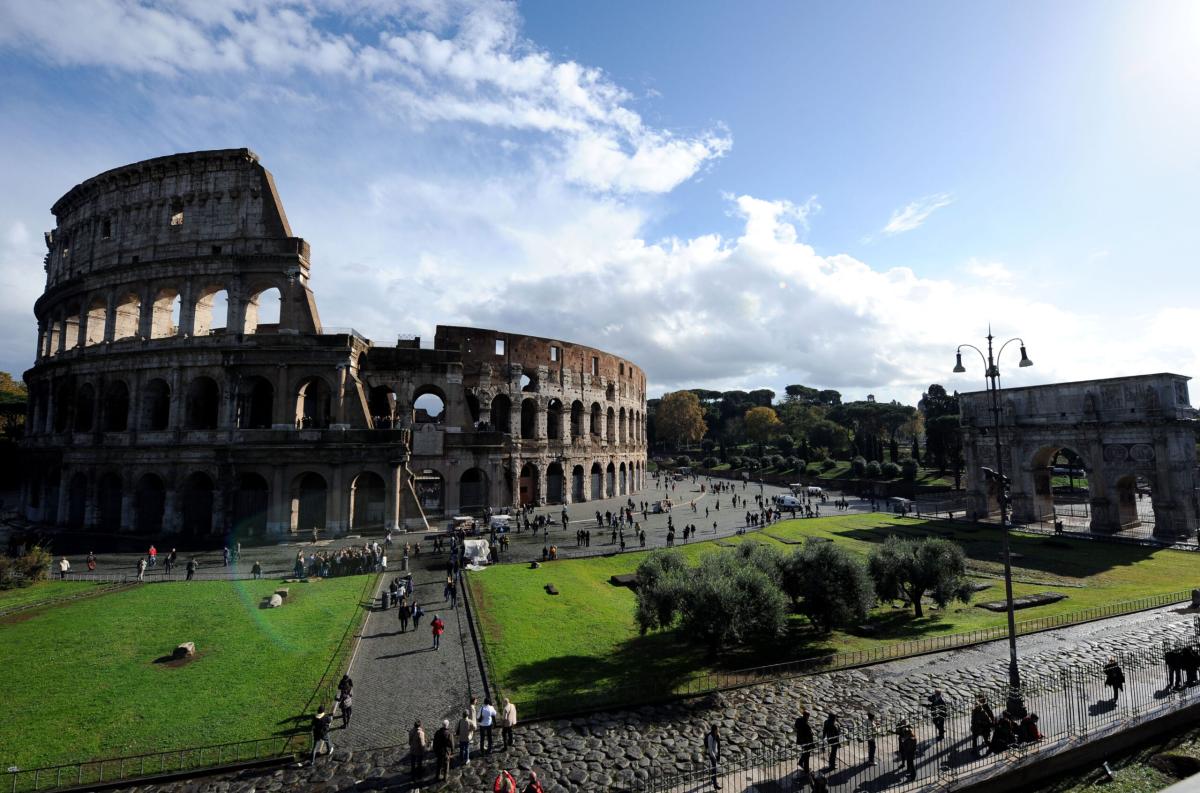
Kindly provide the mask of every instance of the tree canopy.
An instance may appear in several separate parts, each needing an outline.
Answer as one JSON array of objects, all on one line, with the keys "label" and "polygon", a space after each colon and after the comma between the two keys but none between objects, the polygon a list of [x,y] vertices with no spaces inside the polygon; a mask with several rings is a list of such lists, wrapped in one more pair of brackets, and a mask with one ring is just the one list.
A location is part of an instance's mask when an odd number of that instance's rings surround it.
[{"label": "tree canopy", "polygon": [[922,598],[928,594],[941,609],[956,599],[967,604],[972,594],[966,574],[966,558],[963,549],[956,543],[940,538],[907,539],[892,535],[880,546],[872,549],[868,559],[868,568],[879,597],[888,599],[903,598],[913,605],[915,617],[923,617]]},{"label": "tree canopy", "polygon": [[658,438],[675,445],[698,442],[707,430],[699,400],[695,394],[689,391],[678,391],[664,395],[659,404],[655,416],[656,429]]}]

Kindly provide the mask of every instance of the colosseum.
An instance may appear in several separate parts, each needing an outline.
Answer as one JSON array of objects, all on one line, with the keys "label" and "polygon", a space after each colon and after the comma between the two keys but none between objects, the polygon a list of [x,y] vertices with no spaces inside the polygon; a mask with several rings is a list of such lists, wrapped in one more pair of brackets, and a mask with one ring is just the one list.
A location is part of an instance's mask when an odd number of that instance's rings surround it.
[{"label": "colosseum", "polygon": [[36,363],[24,376],[31,391],[26,436],[30,467],[22,492],[24,514],[32,523],[107,535],[170,536],[182,546],[230,537],[269,540],[315,529],[334,535],[370,530],[423,529],[456,515],[515,505],[571,503],[636,494],[645,478],[645,376],[640,368],[616,355],[568,342],[477,328],[437,326],[431,349],[403,336],[392,346],[379,346],[352,329],[323,327],[310,286],[310,245],[293,234],[271,175],[247,148],[163,156],[110,170],[75,186],[52,206],[58,227],[46,235],[46,289],[34,306],[39,331]]}]

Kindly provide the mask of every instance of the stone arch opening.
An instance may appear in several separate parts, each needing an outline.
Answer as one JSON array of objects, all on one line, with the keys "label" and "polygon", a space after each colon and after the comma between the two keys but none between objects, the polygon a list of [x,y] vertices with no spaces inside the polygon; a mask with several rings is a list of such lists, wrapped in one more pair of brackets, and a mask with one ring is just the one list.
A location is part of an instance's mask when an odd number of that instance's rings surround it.
[{"label": "stone arch opening", "polygon": [[546,498],[548,504],[560,504],[564,502],[564,474],[562,465],[557,462],[552,462],[547,466],[546,473]]},{"label": "stone arch opening", "polygon": [[166,494],[166,488],[161,477],[152,473],[146,473],[138,480],[135,492],[135,510],[134,533],[142,535],[158,534],[162,532]]},{"label": "stone arch opening", "polygon": [[178,290],[171,288],[162,288],[155,295],[152,306],[151,327],[150,335],[152,339],[168,338],[177,335],[181,304],[181,299]]},{"label": "stone arch opening", "polygon": [[618,471],[618,494],[622,496],[627,495],[628,482],[626,465],[623,461],[619,466]]},{"label": "stone arch opening", "polygon": [[67,527],[76,530],[83,529],[85,524],[87,499],[87,476],[82,473],[76,473],[71,477],[68,493],[68,502]]},{"label": "stone arch opening", "polygon": [[507,433],[511,432],[511,402],[508,396],[504,394],[498,394],[493,399],[490,406],[490,422],[493,429],[497,431]]},{"label": "stone arch opening", "polygon": [[519,391],[526,393],[533,393],[538,391],[538,381],[536,375],[532,375],[528,373],[522,373],[519,382]]},{"label": "stone arch opening", "polygon": [[62,335],[62,322],[61,317],[56,317],[49,322],[46,336],[47,340],[47,346],[45,352],[45,356],[54,356],[58,354]]},{"label": "stone arch opening", "polygon": [[139,326],[141,311],[141,299],[136,293],[130,292],[123,295],[116,301],[114,311],[114,324],[113,341],[135,338],[139,335]]},{"label": "stone arch opening", "polygon": [[614,464],[611,462],[607,465],[606,472],[606,493],[607,497],[614,497],[616,494],[616,469]]},{"label": "stone arch opening", "polygon": [[233,497],[232,511],[233,529],[236,536],[260,537],[267,532],[267,518],[270,490],[267,482],[261,475],[254,473],[243,473],[238,477]]},{"label": "stone arch opening", "polygon": [[626,409],[621,406],[618,416],[618,442],[625,445],[628,441]]},{"label": "stone arch opening", "polygon": [[244,313],[243,332],[247,334],[278,332],[279,328],[282,300],[281,290],[276,287],[268,287],[253,294],[246,303]]},{"label": "stone arch opening", "polygon": [[465,401],[472,424],[478,428],[478,423],[480,422],[481,410],[478,397],[473,390],[468,390],[465,395]]},{"label": "stone arch opening", "polygon": [[615,411],[612,407],[608,407],[606,416],[607,420],[606,427],[606,438],[609,443],[615,443],[616,439],[617,424]]},{"label": "stone arch opening", "polygon": [[616,395],[615,386],[613,383],[609,383],[606,388],[605,392],[606,400],[612,402],[610,401],[615,401]]},{"label": "stone arch opening", "polygon": [[327,496],[327,485],[324,477],[314,472],[307,472],[296,476],[292,483],[290,498],[291,505],[290,516],[290,529],[294,532],[310,532],[314,530],[323,530],[326,526]]},{"label": "stone arch opening", "polygon": [[55,391],[53,423],[54,431],[60,433],[68,431],[72,427],[71,416],[75,401],[75,389],[73,383],[68,379],[59,384]]},{"label": "stone arch opening", "polygon": [[357,476],[351,486],[350,529],[359,529],[383,526],[385,514],[386,490],[383,478],[375,472],[365,471]]},{"label": "stone arch opening", "polygon": [[92,346],[104,342],[107,317],[107,299],[102,296],[96,296],[90,301],[87,312],[87,318],[85,346]]},{"label": "stone arch opening", "polygon": [[422,423],[443,424],[446,417],[446,398],[444,392],[436,386],[430,385],[424,385],[414,391],[413,412],[413,423]]},{"label": "stone arch opening", "polygon": [[216,284],[207,286],[201,290],[194,306],[194,336],[203,336],[223,332],[228,327],[229,313],[229,292],[223,285]]},{"label": "stone arch opening", "polygon": [[[1043,446],[1033,454],[1032,466],[1034,490],[1033,497],[1033,509],[1038,521],[1063,521],[1065,525],[1088,527],[1091,518],[1090,499],[1087,473],[1088,467],[1078,452],[1067,446]],[[988,508],[998,510],[997,491],[995,483],[989,483],[987,492]]]},{"label": "stone arch opening", "polygon": [[572,501],[578,503],[586,500],[585,485],[585,473],[582,465],[575,465],[572,470],[571,490],[572,496]]},{"label": "stone arch opening", "polygon": [[538,500],[538,470],[534,464],[527,462],[521,468],[519,479],[519,503],[522,505],[536,505]]},{"label": "stone arch opening", "polygon": [[563,404],[559,399],[555,398],[550,400],[547,406],[547,435],[550,440],[555,441],[562,441],[562,420]]},{"label": "stone arch opening", "polygon": [[113,472],[105,472],[100,477],[97,483],[97,520],[99,529],[106,533],[117,533],[121,531],[123,521],[122,515],[123,484],[120,476]]},{"label": "stone arch opening", "polygon": [[297,427],[304,428],[327,428],[331,422],[331,389],[324,379],[316,376],[312,376],[301,381],[297,389],[295,412],[295,422]]},{"label": "stone arch opening", "polygon": [[252,376],[243,380],[238,407],[238,428],[243,429],[270,429],[274,423],[274,387],[269,380],[260,376]]},{"label": "stone arch opening", "polygon": [[94,417],[96,397],[95,389],[92,384],[86,383],[77,390],[74,411],[74,432],[90,432],[94,427]]},{"label": "stone arch opening", "polygon": [[141,428],[150,431],[162,431],[168,428],[170,416],[170,387],[162,378],[153,378],[145,384],[142,390],[142,413]]},{"label": "stone arch opening", "polygon": [[531,398],[522,399],[521,408],[521,439],[530,440],[537,438],[537,406],[535,400]]},{"label": "stone arch opening", "polygon": [[104,391],[103,412],[103,430],[107,432],[125,432],[128,428],[130,403],[129,398],[129,390],[124,380],[116,380],[107,384]]},{"label": "stone arch opening", "polygon": [[604,498],[603,489],[603,470],[599,462],[594,462],[591,467],[591,496],[592,500],[600,500]]},{"label": "stone arch opening", "polygon": [[183,535],[190,538],[206,537],[214,533],[214,482],[207,473],[198,471],[191,474],[184,480],[180,501],[180,529]]},{"label": "stone arch opening", "polygon": [[220,405],[221,401],[220,389],[215,380],[206,376],[198,376],[189,383],[186,402],[185,419],[185,428],[191,430],[209,430],[216,429],[218,425]]},{"label": "stone arch opening", "polygon": [[589,425],[590,435],[594,438],[598,439],[601,434],[602,412],[599,403],[593,403],[590,412],[590,427]]},{"label": "stone arch opening", "polygon": [[420,473],[414,474],[413,483],[420,505],[426,516],[442,516],[445,511],[445,480],[441,473],[433,469],[423,469]]},{"label": "stone arch opening", "polygon": [[66,310],[63,322],[63,350],[73,350],[78,346],[83,346],[79,334],[82,318],[82,312],[79,304],[71,304]]},{"label": "stone arch opening", "polygon": [[582,437],[584,433],[584,410],[582,401],[576,400],[572,403],[570,416],[571,428],[571,438],[573,439]]},{"label": "stone arch opening", "polygon": [[389,385],[378,385],[372,387],[368,393],[368,409],[371,416],[372,426],[376,429],[389,429],[398,425],[397,416],[397,397],[395,392]]},{"label": "stone arch opening", "polygon": [[460,512],[478,513],[483,511],[488,505],[488,480],[485,472],[478,468],[470,468],[461,475],[459,483],[459,496]]}]

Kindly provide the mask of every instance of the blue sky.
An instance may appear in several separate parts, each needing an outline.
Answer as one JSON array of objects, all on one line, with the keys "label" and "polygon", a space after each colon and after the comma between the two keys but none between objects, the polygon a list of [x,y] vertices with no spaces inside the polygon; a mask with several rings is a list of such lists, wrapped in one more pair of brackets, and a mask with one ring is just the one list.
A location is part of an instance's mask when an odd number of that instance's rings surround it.
[{"label": "blue sky", "polygon": [[30,309],[42,286],[41,232],[52,227],[49,205],[75,183],[110,167],[175,151],[248,145],[274,174],[294,229],[314,245],[314,289],[326,324],[355,326],[381,344],[406,331],[430,337],[436,323],[471,323],[592,343],[633,358],[647,368],[654,392],[681,387],[775,387],[794,382],[911,401],[929,381],[968,391],[979,379],[946,372],[956,343],[980,340],[990,319],[999,332],[1025,336],[1037,365],[1005,379],[1014,384],[1169,370],[1196,374],[1196,223],[1200,199],[1200,6],[1186,2],[771,3],[625,2],[584,3],[411,0],[96,2],[0,0],[0,295],[0,368],[21,371],[31,365],[36,333]]}]

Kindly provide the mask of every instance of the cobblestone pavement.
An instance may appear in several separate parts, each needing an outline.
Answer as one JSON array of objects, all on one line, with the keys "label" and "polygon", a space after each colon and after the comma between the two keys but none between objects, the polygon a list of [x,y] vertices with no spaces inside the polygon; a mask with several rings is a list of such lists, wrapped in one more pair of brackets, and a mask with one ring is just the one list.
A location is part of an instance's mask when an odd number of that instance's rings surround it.
[{"label": "cobblestone pavement", "polygon": [[[868,709],[876,711],[885,725],[896,715],[914,713],[935,686],[942,688],[953,708],[970,699],[980,686],[992,686],[1005,679],[1007,645],[1000,642],[869,667],[765,684],[662,706],[652,706],[518,726],[513,747],[453,769],[450,780],[441,786],[425,784],[420,789],[463,793],[489,790],[499,768],[507,768],[523,780],[528,769],[537,769],[549,793],[603,791],[624,786],[634,779],[692,769],[701,761],[701,740],[707,724],[719,724],[724,738],[723,756],[728,760],[792,741],[792,722],[801,704],[811,707],[815,717],[835,709],[852,722]],[[180,793],[264,791],[411,790],[405,746],[349,752],[341,748],[315,765],[243,773],[143,788]],[[1176,606],[1021,639],[1022,667],[1027,674],[1056,665],[1085,661],[1094,663],[1114,650],[1135,650],[1158,645],[1165,639],[1193,635],[1192,614]],[[949,746],[936,746],[930,735],[922,735],[921,764],[936,763]],[[437,720],[441,711],[396,714],[403,721],[419,715],[429,725]]]}]

